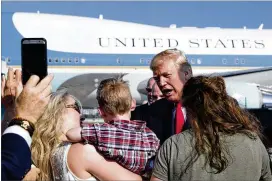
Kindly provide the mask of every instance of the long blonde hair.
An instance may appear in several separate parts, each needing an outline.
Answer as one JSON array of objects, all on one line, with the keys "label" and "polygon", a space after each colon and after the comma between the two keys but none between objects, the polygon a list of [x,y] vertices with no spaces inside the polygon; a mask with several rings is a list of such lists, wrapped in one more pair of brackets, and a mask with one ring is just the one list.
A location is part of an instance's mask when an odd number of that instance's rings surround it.
[{"label": "long blonde hair", "polygon": [[36,122],[35,127],[35,131],[32,138],[31,151],[32,156],[32,160],[36,166],[41,170],[38,180],[46,181],[47,180],[52,180],[53,177],[50,164],[50,158],[52,154],[62,141],[60,140],[61,132],[61,128],[63,123],[63,119],[62,117],[65,111],[67,96],[71,96],[64,90],[52,93],[50,101],[44,113],[40,119]]}]

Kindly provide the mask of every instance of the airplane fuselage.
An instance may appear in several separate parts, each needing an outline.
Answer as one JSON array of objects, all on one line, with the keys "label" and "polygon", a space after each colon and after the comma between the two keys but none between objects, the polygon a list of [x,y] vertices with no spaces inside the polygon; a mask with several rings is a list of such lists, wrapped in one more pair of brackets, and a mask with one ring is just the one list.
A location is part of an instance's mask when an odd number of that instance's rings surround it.
[{"label": "airplane fuselage", "polygon": [[[48,64],[49,72],[55,74],[55,79],[53,83],[55,90],[61,87],[71,88],[74,94],[79,93],[85,106],[90,107],[94,105],[95,93],[96,87],[101,79],[109,77],[121,73],[125,73],[125,79],[129,80],[133,96],[139,104],[144,101],[145,97],[139,92],[143,87],[146,79],[153,75],[149,69],[149,65],[154,55],[166,49],[175,48],[179,49],[185,52],[189,61],[192,65],[194,74],[211,73],[272,66],[272,30],[232,29],[208,28],[195,28],[191,27],[179,28],[168,28],[125,22],[84,17],[31,13],[14,13],[11,20],[12,24],[9,26],[16,35],[13,41],[14,45],[12,49],[7,49],[3,44],[8,42],[2,42],[2,59],[6,61],[8,65],[19,69],[21,65],[20,46],[20,38],[27,37],[42,37],[47,39],[48,55]],[[89,89],[84,92],[82,89]],[[81,89],[80,91],[75,88]]]}]

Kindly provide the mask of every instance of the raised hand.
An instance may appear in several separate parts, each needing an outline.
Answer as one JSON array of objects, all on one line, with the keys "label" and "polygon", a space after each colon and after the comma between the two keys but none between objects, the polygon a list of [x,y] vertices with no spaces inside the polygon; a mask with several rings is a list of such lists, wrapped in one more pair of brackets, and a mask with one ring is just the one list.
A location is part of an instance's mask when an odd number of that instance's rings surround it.
[{"label": "raised hand", "polygon": [[16,116],[26,119],[34,123],[38,120],[44,111],[50,99],[50,97],[52,89],[51,83],[53,79],[53,75],[51,74],[42,79],[39,83],[39,77],[35,75],[32,75],[22,90],[18,88],[16,90],[16,94],[17,100],[16,98],[15,106]]}]

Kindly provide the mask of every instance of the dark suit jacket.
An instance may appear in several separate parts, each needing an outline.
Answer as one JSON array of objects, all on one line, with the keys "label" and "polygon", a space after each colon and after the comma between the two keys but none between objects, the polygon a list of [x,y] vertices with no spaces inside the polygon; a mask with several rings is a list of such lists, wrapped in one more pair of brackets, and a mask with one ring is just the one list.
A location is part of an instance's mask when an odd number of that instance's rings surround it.
[{"label": "dark suit jacket", "polygon": [[1,139],[2,143],[2,147],[1,152],[2,156],[1,169],[1,173],[2,177],[1,180],[22,180],[26,173],[30,170],[31,166],[31,152],[29,147],[25,139],[20,136],[16,134],[11,133],[7,133],[7,134],[2,135]]},{"label": "dark suit jacket", "polygon": [[[131,119],[134,120],[142,120],[147,122],[147,127],[149,127],[157,136],[160,140],[161,145],[166,139],[167,139],[173,135],[175,134],[173,127],[174,116],[173,112],[175,108],[175,107],[174,103],[169,101],[165,99],[161,99],[150,105],[150,106],[146,104],[139,106],[137,106],[135,110],[131,113]],[[187,120],[184,126],[183,129],[184,130],[190,127]]]}]

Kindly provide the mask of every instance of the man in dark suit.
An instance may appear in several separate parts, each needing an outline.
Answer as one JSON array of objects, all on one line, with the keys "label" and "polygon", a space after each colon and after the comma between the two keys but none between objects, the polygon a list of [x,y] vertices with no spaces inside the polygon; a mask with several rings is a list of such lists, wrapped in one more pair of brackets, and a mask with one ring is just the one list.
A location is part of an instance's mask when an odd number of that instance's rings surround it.
[{"label": "man in dark suit", "polygon": [[9,114],[10,117],[4,117],[5,124],[9,125],[7,129],[3,130],[4,132],[1,138],[2,143],[1,152],[2,157],[1,168],[1,172],[2,176],[1,180],[22,180],[31,167],[31,151],[30,153],[31,136],[34,130],[34,123],[37,121],[44,111],[44,110],[50,99],[51,89],[51,82],[54,76],[50,75],[39,82],[39,77],[34,75],[30,77],[24,88],[21,83],[21,71],[17,70],[15,72],[9,68],[7,82],[2,75],[2,83],[1,87],[2,93],[2,103],[6,110],[6,111],[10,111],[9,109],[15,110],[14,114]]},{"label": "man in dark suit", "polygon": [[[133,113],[134,118],[137,118],[139,120],[148,120],[148,114],[140,114],[142,113],[146,113],[150,112],[148,110],[150,105],[159,100],[163,97],[162,93],[159,88],[153,77],[152,77],[148,80],[146,88],[147,98],[147,103],[143,104],[140,106],[138,106],[136,110],[135,109]],[[158,89],[160,90],[157,90]]]},{"label": "man in dark suit", "polygon": [[147,122],[147,126],[154,131],[160,140],[162,144],[166,139],[175,134],[176,134],[189,127],[189,121],[186,121],[186,111],[181,105],[181,99],[183,87],[187,80],[189,80],[192,76],[192,70],[190,65],[184,53],[176,49],[168,49],[158,54],[153,58],[151,62],[150,67],[153,72],[153,76],[155,80],[160,88],[165,98],[157,101],[149,106],[144,108],[142,106],[138,106],[132,113],[131,118],[133,120],[143,120]]}]

